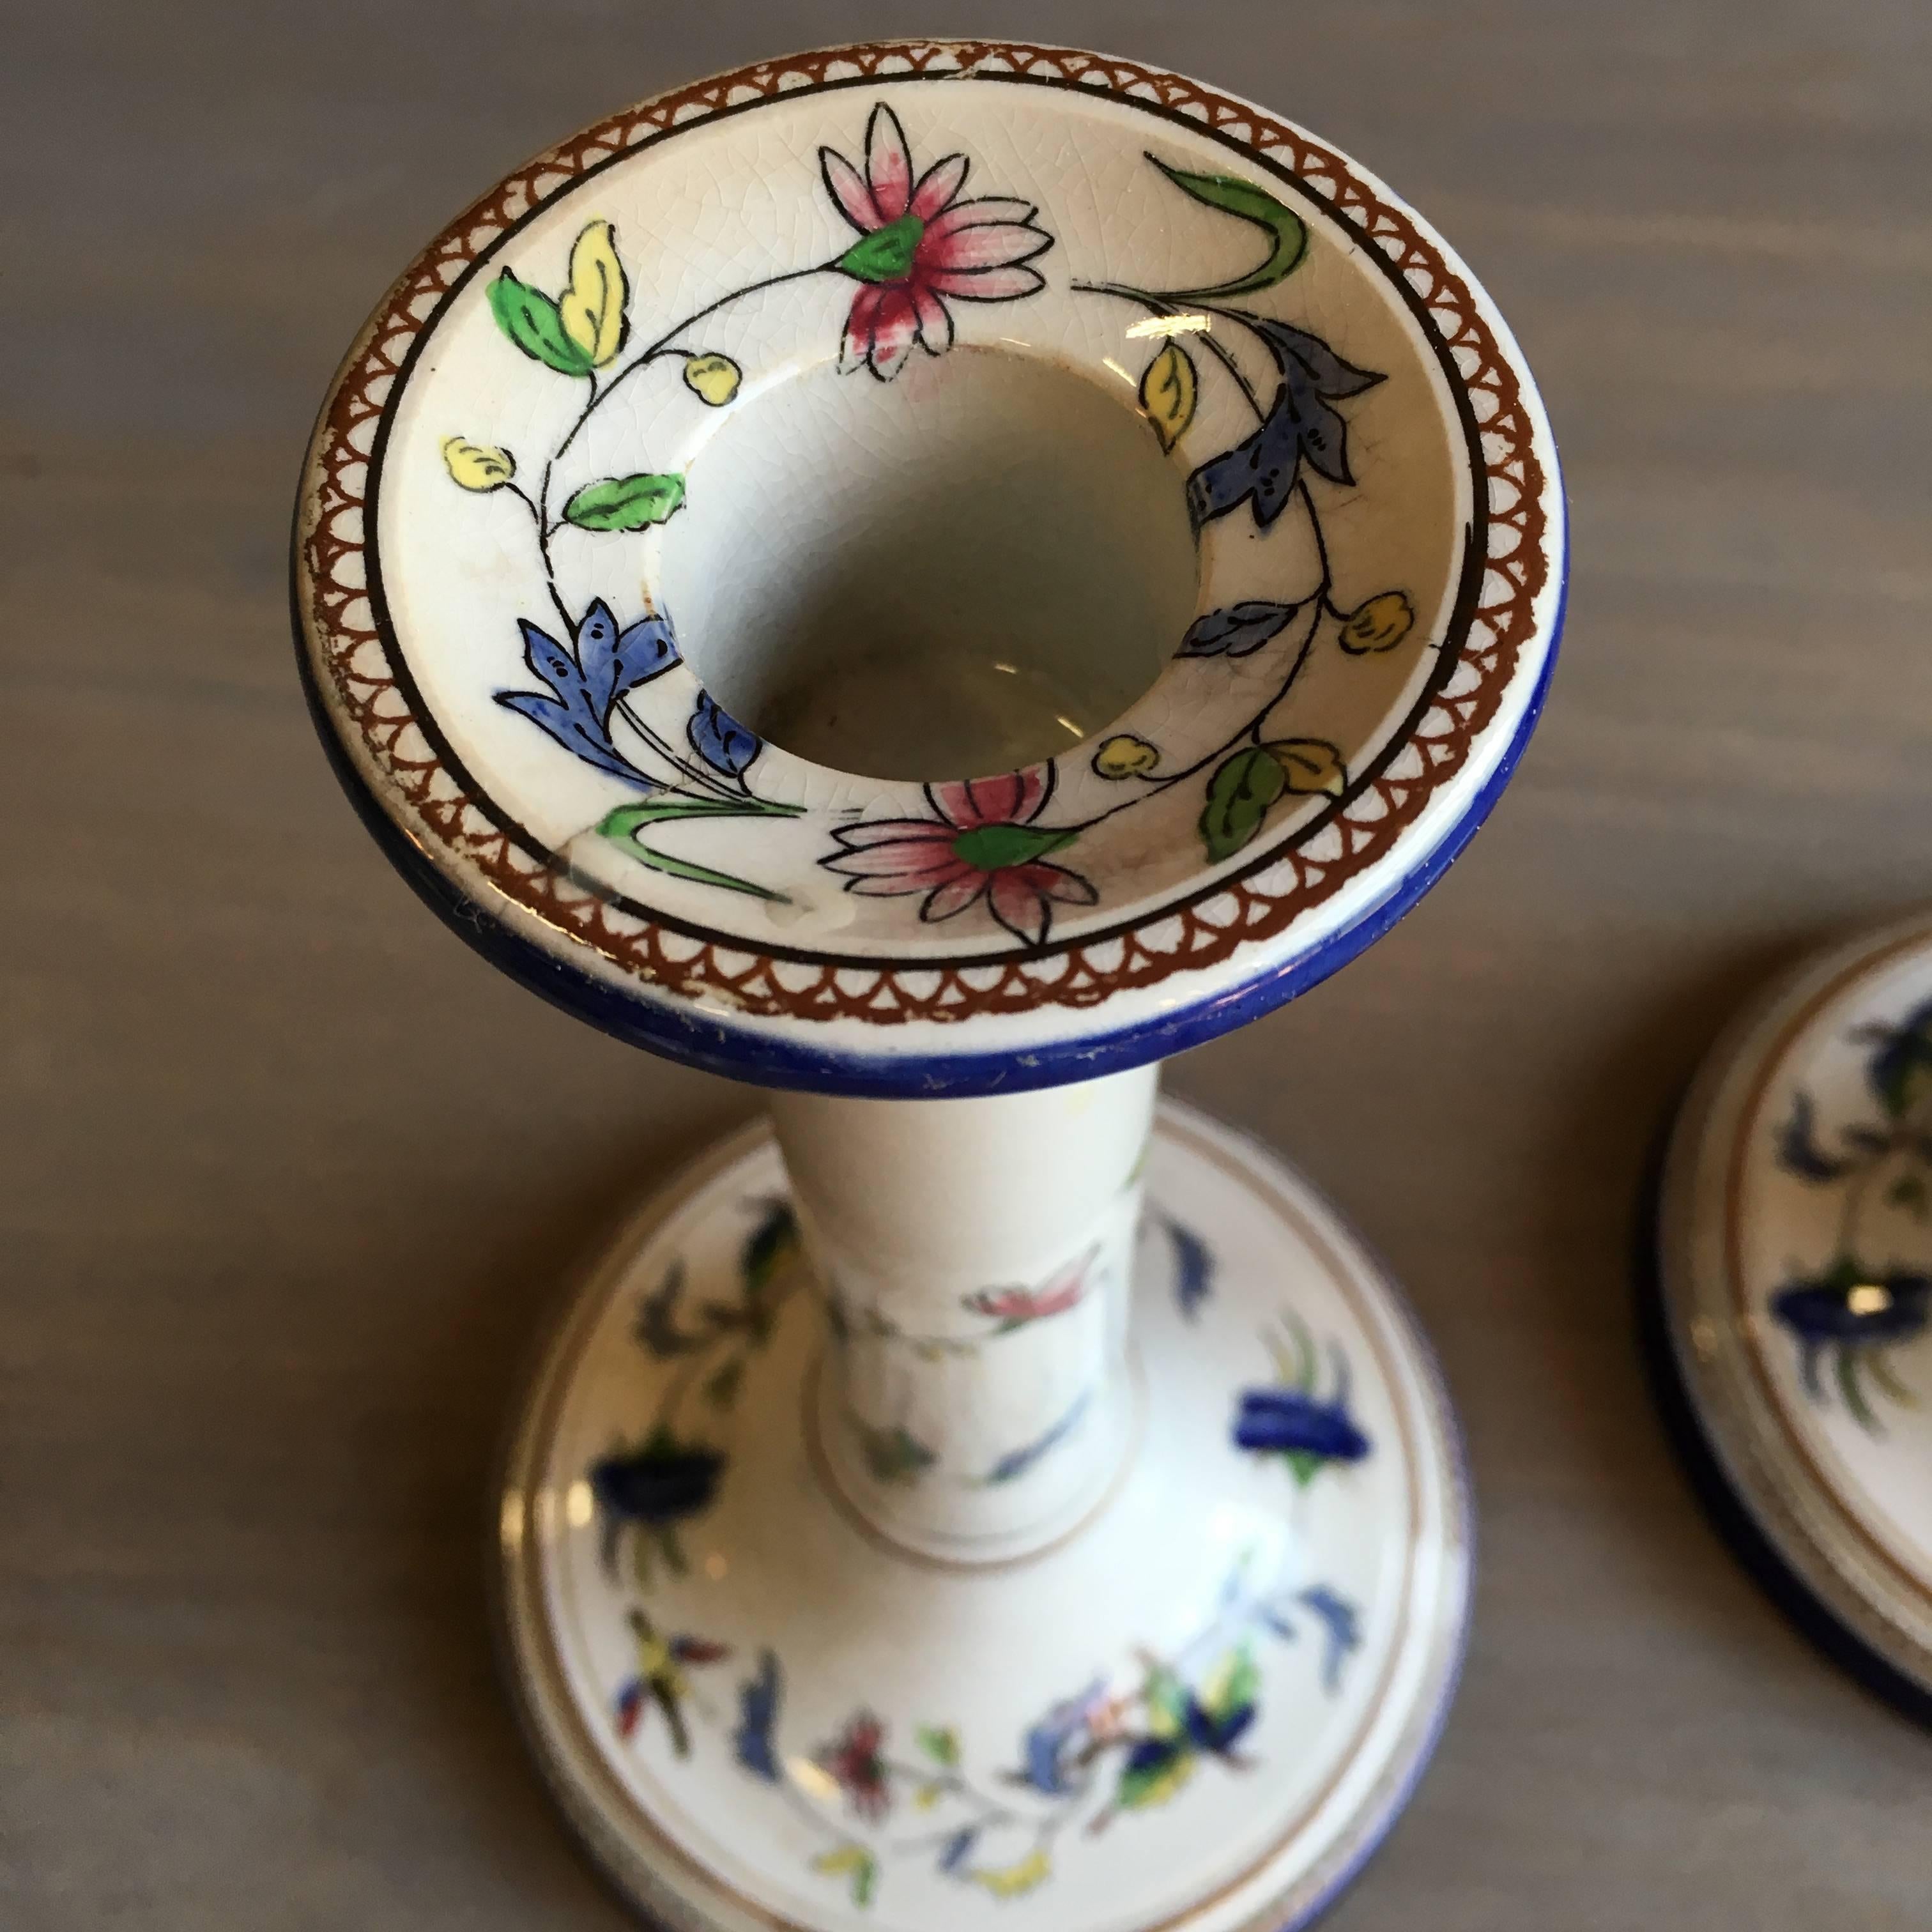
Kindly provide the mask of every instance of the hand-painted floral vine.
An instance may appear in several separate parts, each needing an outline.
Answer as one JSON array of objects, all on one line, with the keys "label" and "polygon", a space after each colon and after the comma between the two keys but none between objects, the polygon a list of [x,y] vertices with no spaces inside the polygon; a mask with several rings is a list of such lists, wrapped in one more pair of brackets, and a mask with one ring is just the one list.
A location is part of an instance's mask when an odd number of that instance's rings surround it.
[{"label": "hand-painted floral vine", "polygon": [[[675,1759],[690,1757],[704,1733],[722,1732],[742,1771],[777,1792],[824,1846],[809,1860],[814,1872],[845,1884],[855,1904],[868,1906],[890,1867],[914,1858],[996,1899],[1028,1894],[1053,1876],[1056,1846],[1069,1832],[1102,1834],[1121,1817],[1168,1803],[1207,1766],[1250,1769],[1246,1747],[1264,1695],[1262,1639],[1294,1644],[1311,1625],[1320,1635],[1319,1682],[1332,1696],[1361,1637],[1357,1606],[1330,1586],[1258,1578],[1250,1554],[1226,1577],[1215,1614],[1190,1642],[1164,1656],[1144,1651],[1118,1676],[1103,1672],[1044,1710],[988,1772],[971,1768],[960,1726],[903,1721],[862,1705],[830,1736],[782,1741],[786,1680],[778,1656],[765,1648],[739,1683],[734,1723],[691,1680],[732,1657],[729,1648],[701,1634],[665,1630],[640,1604],[626,1610],[635,1662],[610,1696],[613,1732],[626,1744],[648,1736],[657,1713]],[[710,1506],[727,1465],[724,1452],[695,1441],[682,1416],[692,1396],[719,1415],[730,1411],[749,1359],[768,1342],[799,1281],[796,1227],[786,1203],[764,1202],[740,1251],[737,1298],[686,1311],[686,1270],[676,1261],[638,1305],[632,1334],[653,1361],[676,1364],[640,1449],[601,1459],[589,1472],[605,1568],[615,1580],[622,1538],[634,1538],[631,1584],[645,1595],[685,1569],[675,1526]],[[1318,1350],[1306,1324],[1291,1311],[1266,1343],[1278,1372],[1276,1386],[1240,1394],[1232,1441],[1242,1451],[1281,1457],[1303,1487],[1329,1466],[1363,1461],[1372,1445],[1349,1415],[1347,1358],[1331,1346],[1330,1393],[1320,1396]],[[1089,1252],[1036,1288],[992,1288],[962,1298],[966,1311],[992,1325],[977,1347],[1076,1309],[1090,1293],[1095,1254]],[[1215,1258],[1199,1234],[1169,1219],[1175,1296],[1183,1319],[1195,1322],[1211,1296]],[[1076,1426],[1090,1398],[1084,1395],[1040,1440],[1011,1450],[982,1480],[1014,1480]],[[923,1473],[932,1455],[902,1431],[879,1430],[873,1472],[889,1481]]]},{"label": "hand-painted floral vine", "polygon": [[[627,1538],[634,1580],[648,1586],[657,1562],[674,1575],[687,1569],[677,1526],[707,1510],[714,1502],[728,1460],[689,1418],[694,1403],[716,1418],[732,1411],[749,1360],[770,1342],[780,1310],[806,1277],[791,1266],[799,1254],[798,1228],[788,1202],[765,1202],[740,1253],[737,1301],[706,1301],[692,1322],[686,1315],[686,1268],[674,1259],[656,1288],[640,1298],[632,1333],[652,1360],[677,1364],[637,1446],[614,1449],[591,1465],[585,1478],[599,1526],[603,1563],[614,1577]],[[980,1336],[915,1334],[870,1309],[856,1319],[860,1330],[872,1339],[903,1344],[924,1360],[977,1354],[982,1346],[1072,1310],[1088,1296],[1097,1250],[1089,1250],[1038,1286],[988,1288],[961,1298],[964,1310],[985,1325]],[[873,1425],[847,1414],[870,1473],[883,1483],[912,1484],[937,1469],[938,1455],[902,1424]],[[958,1475],[972,1487],[1017,1481],[1076,1432],[1092,1404],[1092,1390],[1084,1391],[1040,1436],[1005,1451],[985,1468]],[[855,1324],[834,1288],[821,1290],[828,1327],[835,1341],[849,1341]]]},{"label": "hand-painted floral vine", "polygon": [[[732,1750],[742,1769],[778,1791],[826,1844],[810,1861],[814,1871],[846,1882],[856,1905],[869,1906],[889,1866],[910,1858],[926,1858],[941,1875],[1004,1899],[1030,1892],[1052,1877],[1057,1844],[1071,1829],[1097,1836],[1120,1816],[1168,1803],[1208,1763],[1244,1771],[1252,1764],[1241,1748],[1258,1716],[1264,1683],[1256,1642],[1262,1635],[1292,1644],[1310,1618],[1322,1634],[1322,1682],[1330,1696],[1339,1690],[1344,1661],[1360,1644],[1358,1610],[1328,1586],[1256,1588],[1246,1558],[1226,1580],[1216,1616],[1190,1643],[1167,1658],[1142,1652],[1126,1682],[1102,1675],[1048,1708],[1022,1732],[1014,1756],[989,1777],[969,1770],[960,1728],[925,1723],[911,1726],[909,1749],[896,1749],[893,1724],[867,1707],[854,1711],[838,1734],[804,1754],[781,1748],[784,1677],[778,1658],[767,1649],[741,1686]],[[930,1829],[886,1841],[884,1829],[904,1811],[930,1820]]]},{"label": "hand-painted floral vine", "polygon": [[[876,1424],[846,1409],[846,1428],[851,1429],[873,1480],[892,1484],[922,1482],[941,1467],[941,1456],[902,1422]],[[1094,1390],[1083,1388],[1064,1411],[1034,1438],[995,1457],[987,1468],[954,1478],[968,1488],[992,1490],[1029,1475],[1064,1443],[1072,1441],[1094,1407]]]},{"label": "hand-painted floral vine", "polygon": [[1932,1003],[1915,1009],[1897,1027],[1867,1026],[1852,1036],[1872,1049],[1866,1062],[1867,1082],[1878,1106],[1878,1118],[1852,1121],[1838,1129],[1840,1151],[1832,1151],[1820,1139],[1814,1101],[1801,1090],[1776,1139],[1778,1165],[1804,1182],[1843,1190],[1834,1254],[1820,1271],[1792,1281],[1772,1297],[1772,1313],[1796,1339],[1802,1384],[1813,1401],[1828,1400],[1822,1372],[1828,1366],[1847,1412],[1870,1433],[1882,1430],[1863,1383],[1868,1376],[1893,1401],[1916,1406],[1915,1395],[1898,1378],[1888,1358],[1894,1348],[1923,1334],[1932,1316],[1932,1275],[1920,1267],[1875,1264],[1870,1220],[1881,1206],[1925,1224],[1932,1214]]},{"label": "hand-painted floral vine", "polygon": [[496,698],[597,770],[650,795],[647,802],[616,808],[596,830],[651,869],[707,886],[776,901],[784,894],[646,844],[642,836],[656,826],[687,820],[800,816],[802,808],[757,796],[747,778],[763,743],[700,692],[693,702],[682,751],[652,727],[629,700],[635,691],[682,661],[668,616],[650,610],[623,624],[602,598],[576,616],[559,591],[552,542],[563,529],[604,534],[637,533],[667,522],[687,501],[684,476],[647,469],[584,482],[552,509],[559,470],[591,418],[640,371],[676,364],[689,392],[710,407],[724,408],[737,397],[742,372],[732,358],[688,340],[700,323],[746,296],[814,275],[836,274],[858,284],[844,335],[840,367],[890,381],[916,342],[934,356],[952,346],[950,299],[990,302],[1018,299],[1044,286],[1029,260],[1052,245],[1031,204],[1007,196],[961,197],[970,164],[963,154],[946,155],[914,182],[905,134],[892,110],[878,104],[867,123],[865,174],[830,147],[820,152],[826,189],[860,238],[834,260],[768,275],[733,290],[671,326],[628,356],[631,287],[609,220],[592,220],[576,237],[566,289],[554,297],[503,268],[489,290],[490,307],[501,331],[526,357],[586,387],[582,407],[543,462],[534,490],[525,487],[513,452],[452,435],[442,445],[450,478],[474,494],[508,493],[527,510],[562,638],[529,620],[519,620],[526,664],[544,689],[500,691]]},{"label": "hand-painted floral vine", "polygon": [[634,1607],[628,1615],[636,1651],[637,1674],[621,1682],[614,1701],[614,1716],[618,1736],[628,1741],[637,1733],[640,1722],[653,1707],[662,1712],[676,1756],[689,1756],[690,1735],[683,1708],[689,1689],[686,1673],[692,1668],[722,1662],[730,1656],[728,1648],[712,1641],[686,1634],[662,1637],[644,1611]]},{"label": "hand-painted floral vine", "polygon": [[[976,1324],[968,1331],[930,1334],[908,1328],[874,1307],[854,1312],[835,1289],[827,1289],[827,1314],[834,1340],[843,1344],[856,1332],[873,1340],[902,1342],[928,1360],[946,1355],[975,1357],[983,1344],[1074,1310],[1084,1302],[1091,1292],[1100,1250],[1097,1245],[1084,1250],[1076,1258],[1034,1286],[998,1286],[973,1291],[960,1297],[960,1306]],[[981,1322],[993,1324],[989,1330],[976,1325]]]},{"label": "hand-painted floral vine", "polygon": [[[1382,591],[1349,611],[1339,608],[1319,508],[1304,470],[1338,487],[1352,487],[1346,422],[1334,404],[1363,394],[1384,377],[1352,365],[1310,332],[1230,302],[1275,286],[1306,256],[1310,236],[1300,218],[1268,192],[1245,181],[1186,172],[1155,160],[1162,175],[1197,202],[1252,224],[1270,239],[1268,256],[1249,274],[1209,287],[1154,292],[1114,282],[1074,282],[1075,290],[1129,301],[1174,327],[1141,377],[1139,403],[1164,450],[1172,451],[1194,418],[1199,393],[1200,370],[1179,336],[1192,332],[1242,394],[1258,425],[1245,441],[1195,468],[1184,485],[1195,532],[1246,504],[1258,530],[1269,529],[1292,502],[1301,507],[1320,564],[1317,584],[1294,602],[1250,600],[1205,612],[1191,625],[1179,646],[1183,658],[1240,660],[1273,646],[1285,656],[1284,669],[1262,703],[1222,745],[1178,770],[1168,770],[1162,748],[1136,734],[1111,735],[1095,749],[1090,766],[1100,777],[1132,789],[1120,802],[1076,821],[1054,823],[1042,817],[1057,785],[1058,760],[995,778],[926,787],[932,818],[871,820],[834,830],[835,850],[820,861],[862,896],[918,896],[922,921],[945,922],[982,903],[994,922],[1029,946],[1048,940],[1056,904],[1094,905],[1100,896],[1090,880],[1058,856],[1097,824],[1181,784],[1203,782],[1198,832],[1210,862],[1232,859],[1257,837],[1270,810],[1285,799],[1342,796],[1349,781],[1340,749],[1325,740],[1270,735],[1268,726],[1305,669],[1325,624],[1345,656],[1361,656],[1395,649],[1414,628],[1414,608],[1402,590]],[[1237,325],[1262,345],[1276,374],[1275,394],[1266,406],[1240,362],[1210,332],[1214,319]]]},{"label": "hand-painted floral vine", "polygon": [[[902,1346],[922,1361],[977,1358],[986,1346],[1071,1312],[1084,1302],[1093,1288],[1100,1250],[1093,1246],[1036,1286],[1004,1286],[973,1291],[961,1298],[961,1307],[981,1326],[964,1332],[930,1333],[908,1329],[875,1307],[850,1310],[836,1288],[825,1290],[828,1325],[835,1343],[846,1346],[856,1334],[869,1341]],[[879,1424],[848,1410],[843,1419],[857,1442],[867,1469],[877,1481],[908,1486],[941,1472],[942,1456],[901,1420]],[[1040,1435],[1003,1453],[983,1470],[952,1472],[954,1479],[971,1486],[998,1486],[1019,1480],[1078,1432],[1092,1408],[1094,1391],[1085,1389]]]},{"label": "hand-painted floral vine", "polygon": [[586,1478],[598,1521],[603,1565],[614,1579],[626,1534],[631,1543],[632,1574],[640,1586],[651,1584],[654,1558],[674,1575],[686,1573],[677,1526],[710,1507],[727,1466],[727,1456],[705,1442],[686,1418],[694,1396],[715,1418],[728,1415],[736,1399],[748,1360],[770,1341],[782,1306],[798,1286],[796,1224],[788,1202],[765,1202],[740,1251],[736,1302],[707,1301],[692,1326],[681,1318],[686,1277],[682,1261],[674,1259],[657,1287],[640,1300],[633,1332],[638,1344],[654,1360],[676,1363],[641,1441],[634,1449],[615,1449],[591,1465]]},{"label": "hand-painted floral vine", "polygon": [[1325,1398],[1318,1394],[1319,1363],[1313,1338],[1300,1318],[1291,1312],[1283,1318],[1282,1334],[1265,1337],[1278,1373],[1274,1386],[1248,1390],[1240,1395],[1233,1435],[1236,1447],[1263,1456],[1279,1456],[1300,1487],[1305,1487],[1321,1469],[1331,1463],[1354,1463],[1367,1457],[1372,1444],[1349,1413],[1350,1378],[1347,1360],[1340,1346],[1331,1346],[1331,1391]]},{"label": "hand-painted floral vine", "polygon": [[[442,446],[449,476],[467,491],[511,495],[529,512],[556,628],[520,619],[526,664],[542,689],[503,689],[496,699],[596,770],[646,795],[608,812],[596,831],[642,866],[694,884],[776,902],[785,893],[646,843],[654,828],[680,821],[804,817],[806,808],[760,795],[752,782],[764,742],[698,691],[678,745],[642,714],[634,694],[682,662],[668,615],[649,608],[626,621],[604,597],[573,613],[560,592],[551,547],[560,532],[634,534],[665,523],[687,504],[685,477],[647,468],[580,482],[556,503],[565,461],[590,422],[622,385],[647,370],[676,368],[689,392],[714,409],[734,403],[742,374],[732,358],[704,346],[698,325],[748,296],[811,277],[837,274],[856,284],[841,340],[838,368],[890,382],[917,346],[937,357],[954,344],[953,303],[1018,301],[1046,286],[1034,260],[1054,245],[1033,202],[1007,195],[962,196],[970,162],[956,152],[916,174],[899,118],[880,102],[866,124],[863,170],[830,146],[819,153],[824,188],[857,238],[836,258],[745,283],[631,350],[631,285],[609,220],[591,220],[572,248],[567,286],[554,296],[502,269],[488,293],[501,332],[524,356],[584,388],[582,406],[529,483],[513,451],[452,435]],[[1133,734],[1109,736],[1092,754],[1091,770],[1127,794],[1104,809],[1060,823],[1047,819],[1060,764],[926,788],[931,815],[835,825],[820,863],[861,897],[917,898],[919,920],[930,925],[977,911],[1024,946],[1048,942],[1058,907],[1097,904],[1100,890],[1064,854],[1096,826],[1180,785],[1199,786],[1198,837],[1210,863],[1230,860],[1250,845],[1282,800],[1342,796],[1350,781],[1341,749],[1325,739],[1280,734],[1269,728],[1327,631],[1345,656],[1393,650],[1412,630],[1416,614],[1406,592],[1391,588],[1347,610],[1340,607],[1312,476],[1331,489],[1353,488],[1346,421],[1337,407],[1385,380],[1346,362],[1316,334],[1242,304],[1282,282],[1306,257],[1311,239],[1302,220],[1267,190],[1238,178],[1190,172],[1150,158],[1166,179],[1198,205],[1253,226],[1269,247],[1250,273],[1209,286],[1154,291],[1114,281],[1073,281],[1072,290],[1134,304],[1166,337],[1138,382],[1138,404],[1164,451],[1174,451],[1195,418],[1202,371],[1181,338],[1190,336],[1238,390],[1256,421],[1246,439],[1195,466],[1183,486],[1195,532],[1245,506],[1262,531],[1294,506],[1314,540],[1319,580],[1294,602],[1246,600],[1198,616],[1178,646],[1182,659],[1237,662],[1270,650],[1281,660],[1264,699],[1220,745],[1178,767],[1162,746]],[[1273,374],[1268,400],[1214,325],[1229,325],[1255,344]]]}]

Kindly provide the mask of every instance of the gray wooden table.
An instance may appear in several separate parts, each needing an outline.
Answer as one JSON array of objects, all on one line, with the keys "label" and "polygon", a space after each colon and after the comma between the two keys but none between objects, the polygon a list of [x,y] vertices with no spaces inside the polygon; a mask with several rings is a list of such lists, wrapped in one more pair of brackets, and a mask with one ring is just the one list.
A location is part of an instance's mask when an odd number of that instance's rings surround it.
[{"label": "gray wooden table", "polygon": [[1481,1588],[1466,1682],[1438,1760],[1404,1822],[1331,1923],[1390,1932],[1922,1927],[1932,1921],[1932,1743],[1818,1662],[1736,1570],[1698,1516],[1654,1426],[1630,1339],[1630,1226],[1646,1148],[1712,1029],[1764,974],[1814,940],[1924,898],[1931,884],[1932,12],[1911,0],[1626,0],[1617,7],[1083,4],[304,6],[242,6],[14,8],[0,38],[0,1922],[11,1928],[596,1928],[623,1923],[544,1805],[491,1676],[479,1553],[487,1470],[523,1359],[562,1275],[642,1188],[757,1104],[752,1094],[609,1044],[502,981],[422,912],[355,824],[310,736],[286,638],[284,544],[299,452],[333,364],[389,278],[459,205],[528,154],[628,98],[795,45],[946,28],[1112,46],[1264,99],[1362,155],[1442,226],[1499,298],[1540,375],[1567,459],[1576,558],[1566,656],[1544,728],[1492,826],[1426,904],[1364,959],[1293,1008],[1173,1066],[1172,1086],[1302,1160],[1388,1252],[1438,1343],[1467,1426],[1483,1515]]}]

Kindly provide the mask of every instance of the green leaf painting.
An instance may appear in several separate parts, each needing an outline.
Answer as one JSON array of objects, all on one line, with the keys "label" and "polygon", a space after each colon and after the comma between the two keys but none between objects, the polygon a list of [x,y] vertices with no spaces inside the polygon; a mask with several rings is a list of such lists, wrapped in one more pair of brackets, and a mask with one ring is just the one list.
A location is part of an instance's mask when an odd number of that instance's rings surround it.
[{"label": "green leaf painting", "polygon": [[1259,228],[1271,242],[1270,254],[1258,266],[1246,275],[1209,286],[1168,292],[1168,300],[1210,301],[1252,293],[1274,286],[1292,272],[1305,255],[1308,238],[1305,224],[1275,196],[1251,183],[1230,177],[1193,173],[1174,168],[1150,155],[1164,176],[1196,201],[1234,216]]},{"label": "green leaf painting", "polygon": [[926,224],[916,216],[909,213],[863,236],[839,257],[835,266],[838,272],[858,280],[873,283],[893,281],[906,275],[911,266]]},{"label": "green leaf painting", "polygon": [[681,859],[643,844],[638,834],[651,826],[688,820],[710,818],[797,816],[800,808],[779,806],[748,796],[741,800],[678,796],[616,808],[598,824],[597,831],[654,871],[774,902],[784,902],[784,896],[743,879]]},{"label": "green leaf painting", "polygon": [[1258,833],[1268,809],[1286,790],[1287,781],[1282,766],[1264,748],[1250,746],[1228,758],[1214,774],[1199,821],[1199,830],[1210,860],[1218,862],[1238,854]]},{"label": "green leaf painting", "polygon": [[592,355],[566,330],[558,304],[550,296],[523,282],[506,268],[490,285],[488,293],[490,308],[500,328],[515,346],[531,358],[560,373],[572,376],[589,376],[594,365]]},{"label": "green leaf painting", "polygon": [[578,528],[592,532],[629,532],[664,522],[682,506],[685,498],[685,481],[680,475],[647,472],[598,482],[580,488],[565,503],[563,520]]}]

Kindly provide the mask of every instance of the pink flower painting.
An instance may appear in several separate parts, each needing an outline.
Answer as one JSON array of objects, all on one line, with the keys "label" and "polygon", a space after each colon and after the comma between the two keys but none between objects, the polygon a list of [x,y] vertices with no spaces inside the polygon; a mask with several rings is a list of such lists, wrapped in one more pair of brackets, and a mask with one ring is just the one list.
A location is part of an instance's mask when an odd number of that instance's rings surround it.
[{"label": "pink flower painting", "polygon": [[1033,945],[1046,943],[1056,904],[1092,906],[1099,897],[1090,880],[1046,857],[1077,837],[1077,832],[1035,824],[1053,789],[1051,764],[999,776],[928,785],[926,789],[934,818],[876,820],[838,828],[832,835],[839,850],[820,862],[848,878],[847,891],[862,896],[923,896],[920,917],[929,923],[950,920],[983,902],[994,920],[1013,936]]},{"label": "pink flower painting", "polygon": [[915,341],[935,357],[952,344],[955,328],[946,299],[1000,302],[1030,296],[1044,286],[1044,277],[1028,263],[1052,246],[1052,237],[1035,224],[1035,205],[1006,196],[960,199],[970,165],[963,153],[944,156],[914,180],[907,139],[896,115],[882,103],[874,108],[866,128],[863,172],[830,146],[819,151],[824,180],[832,200],[860,237],[835,266],[861,284],[851,301],[839,367],[848,373],[865,366],[880,380],[890,381],[904,366]]}]

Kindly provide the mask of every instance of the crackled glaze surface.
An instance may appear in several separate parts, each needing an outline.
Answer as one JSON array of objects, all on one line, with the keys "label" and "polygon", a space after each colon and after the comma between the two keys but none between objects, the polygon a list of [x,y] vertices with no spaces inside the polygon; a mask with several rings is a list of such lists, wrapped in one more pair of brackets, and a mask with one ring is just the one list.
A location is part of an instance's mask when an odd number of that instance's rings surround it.
[{"label": "crackled glaze surface", "polygon": [[[627,1892],[675,1926],[974,1928],[1273,1929],[1318,1909],[1382,1833],[1426,1754],[1453,1681],[1466,1601],[1466,1509],[1447,1413],[1427,1359],[1374,1265],[1299,1178],[1184,1109],[1167,1108],[1154,1146],[1134,1271],[1136,1426],[1121,1479],[1079,1531],[1024,1560],[968,1567],[910,1557],[844,1504],[827,1472],[825,1431],[843,1426],[811,1394],[854,1340],[802,1263],[783,1170],[762,1131],[721,1150],[661,1201],[580,1300],[532,1394],[503,1496],[502,1550],[517,1679],[544,1761],[572,1817]],[[998,1291],[974,1346],[1068,1318],[1064,1283]],[[900,1454],[892,1466],[909,1485],[955,1480],[937,1459]]]},{"label": "crackled glaze surface", "polygon": [[1866,1646],[1929,1691],[1932,1682],[1932,927],[1922,920],[1843,950],[1808,969],[1750,1020],[1706,1073],[1673,1145],[1664,1225],[1665,1281],[1680,1354],[1706,1430],[1742,1498],[1803,1584]]},{"label": "crackled glaze surface", "polygon": [[[448,883],[518,938],[636,1009],[711,1025],[722,1062],[778,1044],[914,1068],[922,1054],[1075,1054],[1082,1040],[1201,1019],[1319,954],[1464,834],[1522,737],[1553,640],[1562,553],[1552,451],[1526,374],[1482,295],[1411,214],[1358,169],[1283,122],[1172,77],[1084,56],[980,44],[852,50],[732,76],[616,118],[520,173],[470,212],[406,277],[350,362],[319,430],[305,493],[297,598],[323,698],[362,781]],[[1175,599],[1143,694],[1064,722],[1078,739],[1011,771],[881,781],[809,761],[746,727],[698,680],[748,689],[730,656],[747,608],[724,580],[734,517],[785,557],[819,560],[850,536],[835,488],[772,488],[759,424],[886,409],[932,425],[938,466],[970,436],[968,387],[1006,359],[1052,382],[998,432],[1015,448],[1070,446],[1058,416],[1107,396],[1144,440],[1132,469],[1165,490],[1184,566],[1138,606]],[[1024,600],[1044,650],[1082,622],[1043,590]]]}]

